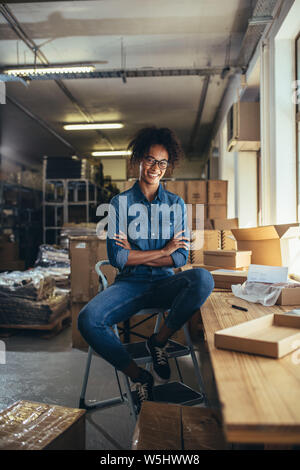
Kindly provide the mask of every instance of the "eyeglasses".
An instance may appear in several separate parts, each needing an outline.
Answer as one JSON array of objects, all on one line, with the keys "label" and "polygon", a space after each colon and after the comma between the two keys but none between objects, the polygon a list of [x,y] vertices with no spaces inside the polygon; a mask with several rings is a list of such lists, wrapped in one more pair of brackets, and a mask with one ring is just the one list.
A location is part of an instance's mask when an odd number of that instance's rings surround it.
[{"label": "eyeglasses", "polygon": [[165,170],[168,167],[169,163],[167,160],[157,160],[152,157],[148,156],[146,156],[145,158],[144,156],[145,165],[151,167],[156,165],[156,162],[161,170]]}]

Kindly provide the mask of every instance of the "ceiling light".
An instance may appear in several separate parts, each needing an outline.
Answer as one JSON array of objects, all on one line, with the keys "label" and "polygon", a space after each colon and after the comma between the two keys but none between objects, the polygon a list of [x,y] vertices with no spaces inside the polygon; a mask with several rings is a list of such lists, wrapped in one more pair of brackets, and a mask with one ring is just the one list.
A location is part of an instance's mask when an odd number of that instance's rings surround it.
[{"label": "ceiling light", "polygon": [[92,156],[99,156],[97,157],[106,156],[122,156],[131,155],[132,152],[129,150],[119,150],[117,151],[98,151],[92,152]]},{"label": "ceiling light", "polygon": [[72,66],[64,67],[54,66],[56,67],[50,66],[46,66],[44,67],[28,68],[24,68],[10,69],[4,70],[4,73],[8,75],[19,76],[41,75],[52,74],[60,74],[81,73],[86,73],[93,72],[96,68],[93,66]]},{"label": "ceiling light", "polygon": [[65,130],[88,130],[107,129],[117,129],[122,128],[125,126],[121,123],[85,123],[81,124],[68,124],[63,126]]}]

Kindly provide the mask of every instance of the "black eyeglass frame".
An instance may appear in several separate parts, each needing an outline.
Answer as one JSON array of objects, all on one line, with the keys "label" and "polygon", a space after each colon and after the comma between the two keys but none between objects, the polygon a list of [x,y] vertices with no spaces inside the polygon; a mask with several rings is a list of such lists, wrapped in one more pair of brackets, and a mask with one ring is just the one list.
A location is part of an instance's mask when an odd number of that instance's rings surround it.
[{"label": "black eyeglass frame", "polygon": [[[169,164],[170,163],[166,160],[157,160],[150,156],[146,156],[143,158],[147,166],[152,167],[158,164],[159,168],[162,170],[168,169],[167,168]],[[166,166],[161,167],[161,163]],[[148,161],[151,159],[152,163]]]}]

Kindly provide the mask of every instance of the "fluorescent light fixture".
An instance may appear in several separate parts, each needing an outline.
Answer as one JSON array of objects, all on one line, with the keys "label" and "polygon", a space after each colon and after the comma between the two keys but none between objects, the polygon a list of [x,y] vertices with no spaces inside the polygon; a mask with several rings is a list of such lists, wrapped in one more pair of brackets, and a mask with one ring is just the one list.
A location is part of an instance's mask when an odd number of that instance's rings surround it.
[{"label": "fluorescent light fixture", "polygon": [[59,74],[80,73],[86,73],[93,72],[96,68],[93,66],[76,66],[60,67],[56,66],[54,67],[48,66],[43,67],[29,68],[8,69],[3,72],[8,75],[19,76],[39,75],[54,74]]},{"label": "fluorescent light fixture", "polygon": [[68,124],[63,126],[65,130],[88,130],[107,129],[117,129],[122,128],[125,126],[121,123],[83,123],[79,124]]},{"label": "fluorescent light fixture", "polygon": [[132,152],[128,150],[120,150],[116,151],[98,151],[92,152],[92,156],[98,157],[105,156],[122,156],[131,155]]}]

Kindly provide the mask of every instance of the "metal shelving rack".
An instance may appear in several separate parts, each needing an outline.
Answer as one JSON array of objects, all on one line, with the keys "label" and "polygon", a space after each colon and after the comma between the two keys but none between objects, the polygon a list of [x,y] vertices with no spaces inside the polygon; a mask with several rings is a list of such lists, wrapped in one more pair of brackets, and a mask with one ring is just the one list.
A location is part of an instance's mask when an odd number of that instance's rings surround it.
[{"label": "metal shelving rack", "polygon": [[[71,222],[69,215],[70,213],[70,206],[85,206],[85,218],[79,222],[90,223],[90,208],[92,204],[96,206],[99,202],[99,197],[101,192],[101,188],[86,178],[72,178],[68,179],[62,178],[47,178],[46,168],[47,162],[45,158],[43,166],[43,244],[47,243],[47,231],[54,231],[54,236],[55,244],[59,244],[59,237],[63,224]],[[54,224],[50,225],[47,225],[47,211],[51,206],[53,209],[53,217]],[[53,188],[52,192],[47,190],[47,186],[50,184]],[[85,196],[81,201],[79,195],[84,192]],[[49,197],[53,199],[50,202]]]}]

